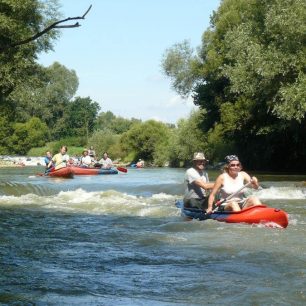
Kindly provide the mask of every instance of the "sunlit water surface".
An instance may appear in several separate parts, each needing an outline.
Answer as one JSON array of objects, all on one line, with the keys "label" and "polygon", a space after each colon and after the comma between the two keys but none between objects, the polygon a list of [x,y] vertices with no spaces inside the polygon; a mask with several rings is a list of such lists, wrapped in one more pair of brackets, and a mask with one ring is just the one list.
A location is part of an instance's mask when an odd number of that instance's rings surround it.
[{"label": "sunlit water surface", "polygon": [[[174,205],[175,199],[182,197],[184,190],[184,169],[129,169],[127,174],[121,172],[117,175],[79,176],[72,179],[60,179],[35,176],[43,169],[36,167],[0,169],[0,304],[19,305],[197,305],[306,305],[306,195],[305,176],[275,175],[257,174],[264,188],[256,194],[270,206],[281,208],[288,212],[290,221],[287,229],[268,228],[261,225],[227,224],[211,220],[186,222],[181,218],[179,209]],[[218,172],[208,172],[212,180],[217,176]]]}]

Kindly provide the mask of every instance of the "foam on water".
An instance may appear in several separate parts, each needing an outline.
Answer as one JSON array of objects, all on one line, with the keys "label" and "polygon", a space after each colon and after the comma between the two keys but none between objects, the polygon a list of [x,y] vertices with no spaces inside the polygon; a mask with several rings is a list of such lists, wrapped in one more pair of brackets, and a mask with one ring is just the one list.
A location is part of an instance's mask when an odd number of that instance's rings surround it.
[{"label": "foam on water", "polygon": [[[0,206],[28,208],[31,207],[61,211],[72,212],[78,212],[94,214],[115,214],[131,216],[148,216],[161,217],[166,215],[171,216],[179,215],[179,210],[175,207],[174,202],[179,196],[170,195],[165,193],[154,194],[150,197],[138,196],[133,195],[113,190],[101,191],[86,191],[81,188],[71,191],[61,191],[54,195],[39,195],[32,193],[18,196],[12,195],[6,195],[0,196]],[[290,187],[271,187],[257,191],[256,194],[260,199],[267,200],[291,199],[300,200],[304,200],[306,196],[300,188]]]},{"label": "foam on water", "polygon": [[175,196],[164,194],[165,193],[156,194],[151,197],[145,197],[130,195],[112,190],[110,190],[103,192],[87,192],[80,188],[73,191],[62,191],[53,196],[41,196],[33,194],[28,194],[19,196],[0,196],[0,206],[25,208],[34,207],[38,208],[69,212],[97,214],[115,214],[131,216],[145,216],[158,217],[176,215],[178,214],[178,210],[174,204]]},{"label": "foam on water", "polygon": [[297,200],[302,199],[306,199],[306,193],[303,192],[303,189],[291,186],[292,187],[277,187],[271,186],[271,187],[259,190],[254,193],[261,199],[295,199]]}]

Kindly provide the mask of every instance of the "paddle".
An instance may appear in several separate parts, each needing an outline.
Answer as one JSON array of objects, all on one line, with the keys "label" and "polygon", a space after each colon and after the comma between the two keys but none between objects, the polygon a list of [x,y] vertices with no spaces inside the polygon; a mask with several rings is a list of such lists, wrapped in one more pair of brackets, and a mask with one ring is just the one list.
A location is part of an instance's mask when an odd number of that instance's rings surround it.
[{"label": "paddle", "polygon": [[245,188],[252,184],[252,181],[248,182],[248,183],[244,185],[239,189],[235,192],[227,197],[228,198],[218,200],[215,204],[216,208],[212,211],[214,212],[217,211],[219,206],[221,206],[221,205],[234,197],[241,191]]},{"label": "paddle", "polygon": [[53,172],[55,171],[55,167],[53,166],[50,168],[48,168],[48,171],[43,173],[36,173],[36,176],[48,176],[48,173]]},{"label": "paddle", "polygon": [[122,172],[127,173],[127,169],[122,167],[117,167],[117,170]]}]

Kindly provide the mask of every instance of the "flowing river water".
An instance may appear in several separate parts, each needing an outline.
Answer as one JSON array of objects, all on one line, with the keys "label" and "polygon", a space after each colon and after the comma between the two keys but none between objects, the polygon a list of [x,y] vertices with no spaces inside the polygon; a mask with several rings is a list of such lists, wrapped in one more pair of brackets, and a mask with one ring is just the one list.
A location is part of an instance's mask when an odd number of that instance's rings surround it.
[{"label": "flowing river water", "polygon": [[[186,222],[181,218],[179,209],[174,205],[175,199],[182,197],[184,190],[184,169],[129,169],[127,174],[92,176],[78,176],[73,179],[50,178],[35,176],[42,168],[36,167],[0,168],[0,305],[224,305],[306,305],[306,193],[306,176],[256,174],[264,188],[256,193],[267,205],[285,210],[289,215],[289,225],[287,229],[268,228],[261,225],[229,224],[211,220]],[[209,171],[210,177],[213,181],[220,172]]]}]

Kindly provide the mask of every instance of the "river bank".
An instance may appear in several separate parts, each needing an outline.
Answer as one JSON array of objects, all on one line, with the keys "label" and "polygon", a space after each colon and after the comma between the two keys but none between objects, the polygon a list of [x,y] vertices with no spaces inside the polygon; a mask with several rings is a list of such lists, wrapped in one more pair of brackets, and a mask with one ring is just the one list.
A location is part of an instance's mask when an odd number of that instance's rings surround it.
[{"label": "river bank", "polygon": [[39,166],[44,165],[44,157],[38,157],[20,156],[0,156],[0,166],[1,168],[6,167],[14,167],[33,166]]}]

